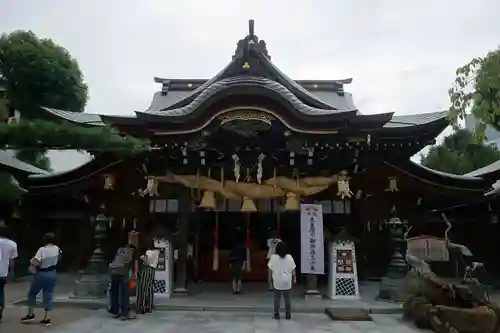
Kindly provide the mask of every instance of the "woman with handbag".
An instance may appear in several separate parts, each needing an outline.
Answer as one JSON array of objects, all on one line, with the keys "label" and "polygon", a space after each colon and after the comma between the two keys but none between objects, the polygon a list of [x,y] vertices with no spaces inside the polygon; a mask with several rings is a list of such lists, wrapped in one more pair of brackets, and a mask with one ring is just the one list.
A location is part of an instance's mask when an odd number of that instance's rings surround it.
[{"label": "woman with handbag", "polygon": [[51,315],[52,309],[53,293],[57,280],[57,266],[61,253],[60,248],[55,244],[55,235],[52,233],[46,233],[43,238],[43,246],[39,248],[35,255],[30,261],[29,271],[34,275],[28,294],[28,314],[21,319],[21,323],[28,323],[35,320],[35,314],[34,309],[36,305],[36,297],[42,290],[43,302],[45,312],[43,320],[40,321],[40,323],[47,326],[51,326]]},{"label": "woman with handbag", "polygon": [[137,313],[141,314],[150,313],[152,312],[154,303],[154,284],[156,267],[158,266],[159,251],[151,248],[153,246],[149,246],[145,252],[145,254],[140,257],[141,261],[141,269],[139,275],[137,294]]}]

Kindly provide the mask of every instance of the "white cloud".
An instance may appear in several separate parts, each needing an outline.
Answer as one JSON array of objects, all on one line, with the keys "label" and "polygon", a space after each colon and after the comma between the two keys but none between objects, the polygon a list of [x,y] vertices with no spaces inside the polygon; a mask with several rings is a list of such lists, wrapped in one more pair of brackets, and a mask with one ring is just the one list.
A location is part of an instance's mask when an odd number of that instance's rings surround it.
[{"label": "white cloud", "polygon": [[[500,35],[500,21],[497,17],[500,7],[499,0],[478,0],[473,3],[466,0],[449,0],[412,2],[393,0],[357,0],[345,1],[323,0],[308,1],[291,0],[255,1],[227,0],[140,1],[132,0],[49,0],[45,1],[19,0],[3,0],[0,13],[0,31],[10,31],[16,29],[30,29],[42,36],[50,37],[67,48],[80,64],[90,87],[89,113],[129,114],[147,107],[157,86],[151,79],[155,76],[178,78],[209,78],[219,71],[230,59],[237,41],[246,34],[248,18],[255,18],[256,34],[266,41],[274,63],[292,78],[329,79],[353,77],[355,82],[346,89],[353,93],[357,105],[364,114],[394,111],[398,114],[428,112],[446,109],[448,101],[447,91],[454,78],[455,69],[475,56],[483,55],[497,46]],[[74,166],[69,160],[56,158],[58,170]]]}]

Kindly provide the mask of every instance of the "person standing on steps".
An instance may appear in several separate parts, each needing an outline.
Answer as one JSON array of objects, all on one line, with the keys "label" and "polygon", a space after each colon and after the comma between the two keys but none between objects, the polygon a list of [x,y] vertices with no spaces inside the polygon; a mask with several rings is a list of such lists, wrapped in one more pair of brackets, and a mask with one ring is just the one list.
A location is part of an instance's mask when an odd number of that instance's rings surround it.
[{"label": "person standing on steps", "polygon": [[231,271],[232,281],[232,286],[233,294],[241,294],[242,278],[246,260],[246,252],[243,246],[238,243],[231,251],[228,259]]},{"label": "person standing on steps", "polygon": [[[269,238],[267,240],[267,246],[268,250],[266,258],[269,261],[276,250],[276,246],[281,240],[277,235],[275,231],[271,231]],[[269,269],[268,274],[268,288],[269,292],[274,290],[273,286],[272,277],[272,273]]]},{"label": "person standing on steps", "polygon": [[3,310],[5,306],[5,286],[7,282],[9,275],[9,269],[13,273],[13,267],[14,259],[18,257],[17,245],[15,242],[7,238],[7,227],[3,225],[0,225],[0,323],[2,320],[3,314]]},{"label": "person standing on steps", "polygon": [[272,274],[274,293],[274,319],[280,319],[280,313],[281,297],[284,296],[286,319],[291,319],[291,296],[292,282],[296,284],[296,265],[292,256],[288,252],[284,242],[279,242],[276,247],[276,253],[272,255],[272,256],[268,263],[268,267]]},{"label": "person standing on steps", "polygon": [[34,276],[28,294],[28,312],[26,316],[21,319],[21,323],[28,323],[35,320],[35,316],[34,309],[36,305],[36,298],[40,291],[42,291],[43,303],[45,310],[44,318],[40,323],[50,327],[51,321],[51,315],[53,308],[53,294],[57,279],[57,265],[59,261],[61,253],[60,248],[55,244],[55,235],[52,233],[46,233],[43,237],[43,246],[39,248],[35,255],[30,262],[29,270]]}]

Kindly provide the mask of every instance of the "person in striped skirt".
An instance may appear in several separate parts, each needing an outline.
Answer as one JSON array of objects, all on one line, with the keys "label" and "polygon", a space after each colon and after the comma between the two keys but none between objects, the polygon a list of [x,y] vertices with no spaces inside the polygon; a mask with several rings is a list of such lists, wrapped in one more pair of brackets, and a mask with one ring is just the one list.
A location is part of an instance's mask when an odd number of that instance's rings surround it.
[{"label": "person in striped skirt", "polygon": [[141,314],[150,313],[152,312],[154,301],[154,288],[155,272],[158,262],[159,254],[159,250],[151,249],[151,245],[140,258],[142,262],[142,267],[139,276],[137,294],[137,313]]}]

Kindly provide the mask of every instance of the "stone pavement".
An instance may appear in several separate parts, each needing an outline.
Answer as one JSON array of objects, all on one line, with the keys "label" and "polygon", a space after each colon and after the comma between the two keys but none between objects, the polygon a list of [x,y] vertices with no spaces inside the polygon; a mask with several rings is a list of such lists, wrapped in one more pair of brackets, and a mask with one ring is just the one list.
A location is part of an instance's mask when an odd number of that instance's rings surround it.
[{"label": "stone pavement", "polygon": [[[230,287],[227,283],[204,283],[197,285],[191,285],[189,296],[176,296],[169,298],[156,297],[155,303],[158,310],[226,312],[262,312],[267,313],[272,310],[272,293],[268,292],[265,283],[245,283],[243,295],[232,295]],[[323,298],[317,298],[305,299],[302,288],[298,286],[292,290],[293,308],[296,313],[324,313],[326,308],[360,308],[370,313],[385,314],[402,312],[401,304],[374,301],[379,287],[377,283],[360,283],[361,300],[331,300]],[[107,298],[99,299],[76,299],[67,294],[60,293],[54,299],[55,307],[84,307],[90,309],[102,309],[107,308],[108,302]],[[133,297],[131,302],[135,302]]]},{"label": "stone pavement", "polygon": [[105,310],[98,310],[93,315],[68,325],[50,331],[56,333],[130,333],[135,332],[164,333],[198,333],[202,332],[233,333],[259,333],[276,332],[297,333],[301,332],[314,333],[380,333],[384,332],[399,333],[409,333],[426,332],[415,328],[410,325],[400,321],[401,315],[372,315],[374,321],[362,322],[333,322],[326,315],[316,314],[295,314],[291,321],[283,320],[277,321],[271,318],[271,314],[239,313],[189,312],[157,312],[140,317],[136,320],[125,322],[110,318]]},{"label": "stone pavement", "polygon": [[[4,316],[3,321],[0,325],[0,332],[4,333],[39,333],[47,331],[48,329],[53,330],[81,319],[95,312],[87,309],[77,308],[57,308],[53,315],[53,322],[52,327],[48,328],[37,323],[35,323],[28,325],[19,323],[20,318],[26,314],[26,307],[11,306],[7,306],[4,312]],[[37,320],[43,319],[43,310],[40,309],[36,310]]]},{"label": "stone pavement", "polygon": [[[2,323],[0,323],[0,332],[13,333],[19,332],[28,333],[35,333],[47,331],[46,327],[39,325],[24,325],[19,323],[20,318],[26,314],[26,308],[23,306],[17,306],[12,303],[25,299],[31,282],[29,278],[24,278],[19,281],[10,283],[6,285],[6,308],[4,312],[4,318]],[[93,311],[83,308],[64,308],[58,307],[54,314],[54,327],[56,327],[67,324],[84,317]],[[56,289],[56,294],[65,295],[69,293],[72,287],[72,282],[74,278],[63,274],[60,278],[60,282]],[[42,320],[43,313],[41,309],[37,309],[37,317]]]}]

